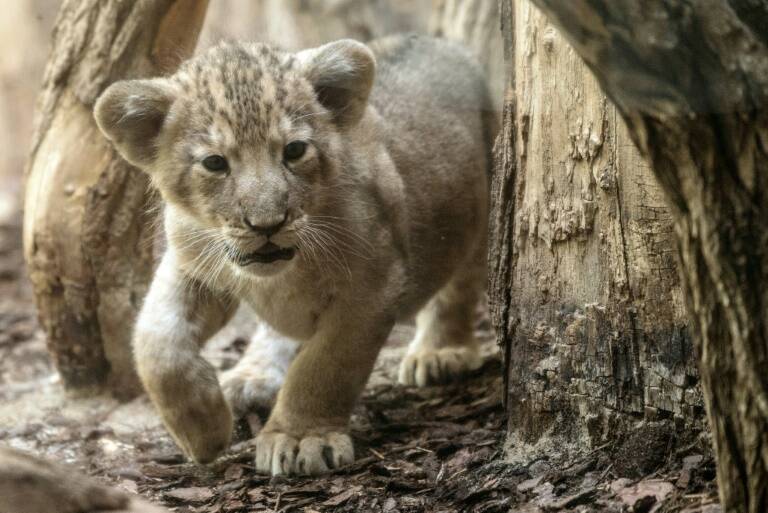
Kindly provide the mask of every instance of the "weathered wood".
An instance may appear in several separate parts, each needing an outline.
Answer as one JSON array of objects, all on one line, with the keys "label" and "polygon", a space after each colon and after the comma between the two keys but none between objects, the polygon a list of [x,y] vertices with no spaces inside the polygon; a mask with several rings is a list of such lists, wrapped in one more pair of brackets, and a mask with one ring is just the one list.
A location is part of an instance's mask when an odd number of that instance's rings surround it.
[{"label": "weathered wood", "polygon": [[152,203],[146,177],[123,162],[100,134],[91,115],[92,105],[102,90],[117,79],[150,75],[172,70],[194,47],[207,5],[207,0],[140,0],[132,3],[115,0],[66,0],[61,7],[54,32],[52,51],[45,73],[27,172],[24,232],[25,257],[34,289],[40,319],[48,338],[48,345],[66,388],[75,391],[100,389],[105,385],[117,395],[130,396],[139,390],[132,363],[129,340],[133,318],[149,281],[152,265]]},{"label": "weathered wood", "polygon": [[514,334],[517,322],[510,314],[511,304],[511,272],[516,263],[515,254],[512,250],[512,237],[515,215],[514,191],[516,184],[516,150],[515,146],[516,134],[515,116],[516,110],[514,62],[514,11],[511,1],[499,1],[505,83],[505,93],[501,121],[501,128],[494,147],[494,167],[490,182],[489,201],[488,274],[488,289],[490,318],[497,336],[497,342],[503,353],[504,393],[501,400],[507,407],[511,358],[509,342]]},{"label": "weathered wood", "polygon": [[719,490],[724,511],[754,513],[768,511],[768,281],[768,35],[768,5],[762,0],[690,0],[682,3],[659,0],[534,0],[568,37],[575,50],[586,61],[627,122],[633,140],[650,165],[665,192],[673,214],[685,296],[695,336],[703,389],[718,461]]},{"label": "weathered wood", "polygon": [[676,419],[677,427],[696,424],[702,410],[696,368],[674,256],[671,216],[651,171],[633,145],[625,126],[579,57],[528,0],[501,2],[508,80],[502,135],[497,145],[496,168],[492,183],[490,290],[493,321],[506,352],[509,423],[509,457],[515,459],[593,447],[645,427],[645,422]]}]

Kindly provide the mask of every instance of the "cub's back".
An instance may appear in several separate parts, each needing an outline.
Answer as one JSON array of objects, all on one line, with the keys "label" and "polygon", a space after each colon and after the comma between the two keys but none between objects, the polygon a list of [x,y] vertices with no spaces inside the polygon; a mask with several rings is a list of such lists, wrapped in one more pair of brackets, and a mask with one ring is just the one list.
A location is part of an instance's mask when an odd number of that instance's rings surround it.
[{"label": "cub's back", "polygon": [[484,243],[487,218],[487,174],[490,163],[491,141],[496,129],[496,113],[492,111],[487,85],[482,69],[466,48],[456,43],[423,36],[408,35],[387,37],[370,43],[377,60],[376,80],[369,101],[384,118],[381,133],[405,186],[407,214],[410,228],[408,236],[411,249],[410,272],[423,288],[434,289],[440,286],[455,269],[456,264],[478,253],[472,249]]},{"label": "cub's back", "polygon": [[[414,133],[420,130],[432,131],[439,121],[459,121],[458,117],[470,114],[470,118],[462,118],[463,124],[472,123],[481,111],[487,112],[492,109],[484,73],[472,54],[466,47],[452,41],[413,34],[388,36],[374,41],[369,44],[375,55],[377,63],[376,78],[370,101],[387,120],[388,124],[399,129],[404,133]],[[481,130],[481,126],[470,127]]]}]

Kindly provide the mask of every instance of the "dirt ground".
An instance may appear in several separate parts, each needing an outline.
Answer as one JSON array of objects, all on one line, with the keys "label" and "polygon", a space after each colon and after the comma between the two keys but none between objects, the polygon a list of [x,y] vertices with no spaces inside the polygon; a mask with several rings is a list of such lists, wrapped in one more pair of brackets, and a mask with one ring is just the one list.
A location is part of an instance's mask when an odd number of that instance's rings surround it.
[{"label": "dirt ground", "polygon": [[[669,439],[621,440],[585,454],[569,454],[517,464],[506,463],[504,450],[505,416],[501,402],[502,384],[500,366],[487,319],[478,324],[478,334],[486,341],[487,363],[463,383],[424,389],[405,388],[394,384],[395,367],[413,328],[401,325],[394,331],[351,422],[358,460],[354,464],[321,478],[272,478],[254,474],[250,438],[262,422],[255,414],[239,423],[237,443],[215,464],[205,467],[185,463],[144,397],[123,405],[110,398],[72,399],[63,393],[45,350],[45,339],[36,321],[30,290],[23,273],[18,215],[11,222],[0,220],[0,442],[71,466],[130,493],[140,495],[173,511],[189,513],[324,511],[359,512],[523,512],[568,511],[720,513],[716,500],[715,470],[706,436],[681,444]],[[231,366],[245,347],[251,320],[244,313],[211,343],[206,354],[220,369]]]}]

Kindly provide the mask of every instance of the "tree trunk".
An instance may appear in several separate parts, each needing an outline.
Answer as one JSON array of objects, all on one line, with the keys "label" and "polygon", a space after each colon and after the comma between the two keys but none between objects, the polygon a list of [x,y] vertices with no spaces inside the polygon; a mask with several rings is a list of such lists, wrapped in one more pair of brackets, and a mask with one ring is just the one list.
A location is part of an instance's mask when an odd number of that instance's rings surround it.
[{"label": "tree trunk", "polygon": [[[503,31],[508,80],[502,137],[497,145],[497,167],[492,183],[492,210],[490,259],[492,318],[505,351],[509,420],[509,455],[512,460],[526,460],[544,453],[551,457],[616,441],[647,438],[642,448],[650,453],[665,445],[675,429],[694,427],[703,412],[695,363],[673,251],[672,217],[652,173],[634,147],[624,124],[580,59],[528,0],[502,1]],[[651,470],[622,457],[622,445],[615,448],[620,472],[630,474]]]},{"label": "tree trunk", "polygon": [[633,140],[650,165],[666,195],[673,217],[683,286],[695,340],[705,400],[718,461],[719,488],[724,511],[768,512],[768,288],[768,62],[768,4],[751,0],[691,0],[681,3],[658,0],[534,0],[561,29],[590,67],[628,125]]},{"label": "tree trunk", "polygon": [[129,340],[133,321],[149,280],[153,262],[151,222],[154,215],[146,177],[120,159],[97,129],[91,113],[93,103],[103,89],[117,79],[145,76],[173,70],[194,48],[207,6],[207,0],[143,0],[132,2],[113,0],[68,0],[63,3],[54,32],[53,48],[45,73],[27,173],[24,232],[25,256],[33,286],[40,318],[48,338],[49,348],[66,388],[79,392],[107,387],[118,395],[132,396],[139,388],[133,369]]}]

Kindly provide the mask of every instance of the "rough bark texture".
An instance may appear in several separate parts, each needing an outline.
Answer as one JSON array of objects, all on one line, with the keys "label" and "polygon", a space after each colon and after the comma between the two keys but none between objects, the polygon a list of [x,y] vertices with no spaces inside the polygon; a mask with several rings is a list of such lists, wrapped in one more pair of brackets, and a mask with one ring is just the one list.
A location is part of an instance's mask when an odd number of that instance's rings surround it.
[{"label": "rough bark texture", "polygon": [[686,301],[692,321],[705,400],[717,455],[720,492],[724,511],[768,512],[768,285],[768,77],[768,3],[754,0],[689,0],[681,3],[658,0],[534,0],[561,29],[590,67],[625,119],[635,144],[648,160],[672,207]]},{"label": "rough bark texture", "polygon": [[671,215],[652,173],[631,142],[626,127],[585,66],[560,35],[527,0],[502,1],[502,14],[509,82],[505,101],[503,131],[497,147],[497,166],[492,185],[492,215],[490,260],[492,316],[506,353],[508,369],[509,457],[520,460],[598,446],[626,435],[643,437],[648,430],[670,434],[674,429],[693,425],[703,412],[696,369],[674,255]]},{"label": "rough bark texture", "polygon": [[516,107],[514,61],[514,10],[511,0],[501,0],[499,3],[505,83],[500,132],[495,140],[493,176],[490,181],[489,208],[488,287],[490,318],[504,357],[504,393],[502,397],[503,404],[507,407],[511,366],[510,341],[515,332],[518,320],[511,315],[511,297],[512,281],[511,276],[513,261],[512,239],[516,206],[514,202],[516,154],[515,142],[517,134],[515,120]]},{"label": "rough bark texture", "polygon": [[132,3],[115,0],[64,1],[55,26],[52,51],[45,73],[27,173],[24,232],[25,255],[41,320],[47,334],[50,350],[65,385],[71,390],[91,390],[106,385],[118,395],[132,396],[139,388],[133,369],[129,343],[132,321],[149,280],[152,267],[152,205],[145,176],[122,161],[98,131],[90,111],[100,92],[116,79],[146,76],[172,70],[194,47],[207,5],[207,0],[140,0]]}]

